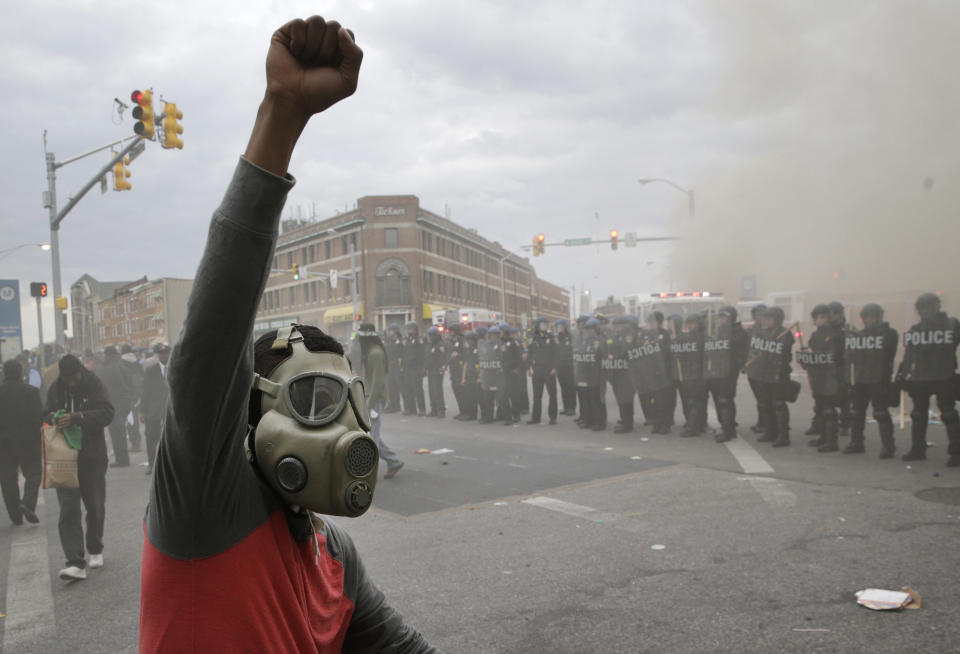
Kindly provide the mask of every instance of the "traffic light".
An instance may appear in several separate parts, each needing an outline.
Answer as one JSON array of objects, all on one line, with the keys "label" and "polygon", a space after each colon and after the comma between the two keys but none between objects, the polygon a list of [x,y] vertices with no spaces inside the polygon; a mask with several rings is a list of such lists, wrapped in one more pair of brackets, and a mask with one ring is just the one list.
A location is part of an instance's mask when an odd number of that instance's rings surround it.
[{"label": "traffic light", "polygon": [[139,121],[134,126],[134,132],[143,138],[150,139],[154,139],[155,129],[155,125],[153,105],[152,92],[148,90],[144,91],[135,90],[131,94],[131,99],[137,106],[133,107],[132,116]]},{"label": "traffic light", "polygon": [[40,282],[30,282],[30,293],[31,297],[47,297],[48,293],[48,288],[46,283]]},{"label": "traffic light", "polygon": [[362,315],[358,313],[354,315],[354,320],[355,322],[359,322],[362,318]]},{"label": "traffic light", "polygon": [[124,159],[116,162],[113,167],[114,177],[114,190],[119,191],[130,190],[132,187],[131,183],[126,179],[131,176],[131,172],[126,168],[130,163],[129,157],[124,157]]},{"label": "traffic light", "polygon": [[610,239],[611,249],[615,251],[618,247],[618,238],[619,234],[617,230],[610,230]]},{"label": "traffic light", "polygon": [[164,104],[163,122],[164,136],[162,147],[170,149],[174,148],[183,149],[183,141],[177,136],[183,132],[183,128],[177,121],[183,117],[182,112],[178,110],[176,104],[168,102]]},{"label": "traffic light", "polygon": [[294,280],[298,280],[300,279],[300,275],[299,266],[298,264],[293,264],[292,271],[293,276]]},{"label": "traffic light", "polygon": [[541,233],[534,237],[533,242],[533,256],[537,256],[541,255],[545,253],[545,235]]}]

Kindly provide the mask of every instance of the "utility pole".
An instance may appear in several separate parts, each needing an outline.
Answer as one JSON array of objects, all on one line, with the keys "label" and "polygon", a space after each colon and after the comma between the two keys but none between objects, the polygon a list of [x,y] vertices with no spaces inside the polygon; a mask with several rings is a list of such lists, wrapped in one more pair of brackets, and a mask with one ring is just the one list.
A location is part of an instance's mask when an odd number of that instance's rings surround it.
[{"label": "utility pole", "polygon": [[39,340],[38,351],[38,364],[41,371],[45,366],[45,350],[43,342],[43,330],[41,304],[41,297],[38,296],[35,298],[36,302]]},{"label": "utility pole", "polygon": [[[146,148],[143,139],[135,136],[108,144],[61,162],[56,162],[54,152],[44,152],[47,171],[48,189],[44,194],[44,207],[49,209],[50,237],[54,299],[60,297],[62,288],[59,243],[59,227],[64,218],[92,187],[107,175],[116,163],[123,160],[129,153],[131,162]],[[117,154],[75,195],[70,197],[62,210],[58,211],[56,193],[56,169],[90,155],[123,143],[126,139],[132,141]],[[65,347],[64,324],[56,318],[56,308],[55,310],[55,342],[57,346]],[[46,139],[44,135],[44,146],[46,150]]]}]

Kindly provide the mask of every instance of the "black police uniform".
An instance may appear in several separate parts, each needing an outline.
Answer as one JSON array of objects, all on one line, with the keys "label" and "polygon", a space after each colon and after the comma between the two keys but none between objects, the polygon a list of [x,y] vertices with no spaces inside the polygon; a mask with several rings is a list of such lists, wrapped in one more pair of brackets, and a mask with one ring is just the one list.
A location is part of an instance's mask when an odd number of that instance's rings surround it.
[{"label": "black police uniform", "polygon": [[789,410],[787,406],[788,386],[790,379],[791,363],[794,338],[791,329],[780,326],[775,326],[769,330],[757,325],[750,338],[750,346],[745,368],[758,402],[758,411],[763,434],[757,440],[761,442],[771,442],[776,446],[789,445]]},{"label": "black police uniform", "polygon": [[414,331],[404,339],[402,361],[402,381],[403,411],[404,415],[426,415],[426,410],[423,386],[423,378],[425,374],[425,357],[424,344]]},{"label": "black police uniform", "polygon": [[450,337],[447,343],[448,353],[448,357],[447,366],[449,371],[451,388],[458,408],[458,414],[453,418],[460,419],[464,414],[465,404],[463,394],[463,352],[466,346],[463,336],[460,333],[460,327],[457,323],[450,328]]},{"label": "black police uniform", "polygon": [[832,324],[827,323],[818,327],[809,340],[808,348],[797,352],[797,362],[807,372],[812,393],[814,397],[814,411],[819,420],[821,428],[821,436],[808,444],[817,447],[819,452],[834,452],[838,450],[837,438],[839,430],[839,410],[841,406],[841,379],[840,356],[845,344],[844,333]]},{"label": "black police uniform", "polygon": [[885,322],[881,322],[871,327],[865,327],[862,331],[848,331],[845,341],[844,376],[852,390],[851,443],[843,452],[848,453],[863,452],[864,434],[867,407],[872,404],[874,417],[877,422],[882,446],[880,458],[891,458],[895,452],[894,427],[889,410],[894,390],[891,384],[893,365],[898,345],[898,333]]},{"label": "black police uniform", "polygon": [[671,343],[676,379],[686,423],[681,436],[699,436],[704,432],[706,424],[706,410],[707,400],[706,387],[703,376],[703,335],[698,323],[693,329],[680,331]]},{"label": "black police uniform", "polygon": [[388,362],[387,385],[387,404],[382,413],[395,413],[401,411],[401,377],[403,349],[403,340],[398,330],[390,329],[384,341],[384,346]]},{"label": "black police uniform", "polygon": [[577,395],[573,369],[573,348],[571,335],[568,326],[564,323],[557,326],[556,337],[557,346],[556,355],[556,375],[560,390],[560,394],[562,401],[562,414],[567,415],[576,415]]},{"label": "black police uniform", "polygon": [[478,341],[478,361],[480,392],[479,406],[480,410],[480,424],[487,424],[493,422],[495,418],[496,401],[503,391],[504,385],[504,380],[501,362],[499,334],[492,334]]},{"label": "black police uniform", "polygon": [[500,350],[501,358],[501,365],[504,377],[504,391],[502,397],[503,408],[501,414],[505,424],[512,424],[520,420],[522,400],[521,395],[525,384],[522,375],[522,354],[520,346],[513,337],[508,335],[506,338],[502,338]]},{"label": "black police uniform", "polygon": [[960,322],[942,312],[938,312],[928,320],[922,320],[904,334],[904,358],[901,364],[901,375],[913,403],[911,414],[911,449],[903,460],[913,460],[925,458],[929,406],[931,396],[935,395],[943,424],[946,429],[949,441],[949,465],[960,465],[960,421],[955,405],[958,393],[955,375],[957,364],[956,352],[960,339]]},{"label": "black police uniform", "polygon": [[555,424],[558,411],[556,370],[557,362],[557,344],[553,334],[548,331],[541,331],[535,327],[534,333],[528,348],[528,360],[532,367],[532,392],[533,396],[531,416],[528,424],[536,424],[541,421],[543,392],[545,387],[548,395],[548,416],[550,424]]},{"label": "black police uniform", "polygon": [[724,442],[736,438],[736,410],[735,397],[740,370],[746,361],[748,340],[747,334],[738,321],[723,323],[717,321],[708,326],[709,333],[705,335],[703,346],[703,375],[708,393],[712,396],[721,431],[715,439],[719,442]]},{"label": "black police uniform", "polygon": [[467,421],[476,420],[479,402],[479,362],[477,337],[465,337],[461,350],[461,414],[457,419]]},{"label": "black police uniform", "polygon": [[448,360],[447,347],[438,334],[430,334],[426,349],[426,364],[425,368],[427,378],[430,403],[430,410],[429,417],[445,417],[445,400],[443,390],[443,380]]},{"label": "black police uniform", "polygon": [[672,422],[673,406],[670,399],[676,395],[671,370],[671,360],[669,354],[670,340],[668,332],[657,330],[642,330],[637,333],[635,342],[631,342],[628,336],[626,352],[628,364],[635,390],[640,395],[641,403],[649,406],[648,415],[653,423],[653,433],[669,434]]},{"label": "black police uniform", "polygon": [[581,405],[581,428],[592,428],[599,431],[606,428],[606,408],[601,395],[605,387],[600,374],[600,361],[603,355],[601,336],[595,328],[584,328],[580,332],[574,351],[574,374],[578,390],[578,395]]},{"label": "black police uniform", "polygon": [[618,406],[620,418],[614,429],[614,433],[628,433],[633,431],[634,423],[634,405],[633,398],[636,391],[630,370],[627,350],[629,345],[633,344],[633,335],[635,328],[629,316],[619,316],[612,321],[617,332],[613,338],[608,341],[608,349],[602,363],[607,377],[613,389],[614,396]]}]

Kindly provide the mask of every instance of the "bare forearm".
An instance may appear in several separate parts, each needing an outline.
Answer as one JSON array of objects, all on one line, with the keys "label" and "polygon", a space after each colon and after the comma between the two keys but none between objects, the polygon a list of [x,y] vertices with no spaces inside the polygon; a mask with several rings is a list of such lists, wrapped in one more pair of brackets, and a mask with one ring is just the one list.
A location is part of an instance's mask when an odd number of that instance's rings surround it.
[{"label": "bare forearm", "polygon": [[268,93],[259,107],[255,123],[244,156],[250,162],[272,173],[282,177],[286,175],[292,153],[297,141],[309,118],[286,106],[281,102],[271,97]]}]

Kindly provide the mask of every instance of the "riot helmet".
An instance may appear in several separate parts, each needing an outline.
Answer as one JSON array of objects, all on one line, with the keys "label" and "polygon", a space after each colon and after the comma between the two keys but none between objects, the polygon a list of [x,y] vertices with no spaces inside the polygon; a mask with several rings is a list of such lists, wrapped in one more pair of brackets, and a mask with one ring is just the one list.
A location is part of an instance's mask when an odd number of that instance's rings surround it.
[{"label": "riot helmet", "polygon": [[815,319],[819,316],[824,316],[829,317],[831,313],[830,307],[827,305],[822,303],[814,306],[811,312],[811,318]]},{"label": "riot helmet", "polygon": [[764,309],[763,314],[763,318],[771,321],[774,326],[781,326],[784,320],[785,316],[783,309],[778,306],[772,306]]},{"label": "riot helmet", "polygon": [[766,304],[760,303],[751,307],[751,318],[755,321],[762,317],[763,313],[767,308]]},{"label": "riot helmet", "polygon": [[915,308],[921,317],[932,316],[941,310],[941,299],[936,293],[924,293],[918,297],[915,304]]},{"label": "riot helmet", "polygon": [[717,311],[718,316],[722,316],[727,318],[730,324],[736,323],[738,318],[738,314],[737,310],[734,306],[730,305],[725,305]]},{"label": "riot helmet", "polygon": [[863,319],[870,317],[879,321],[883,319],[884,311],[880,305],[875,303],[867,303],[861,310],[860,314]]},{"label": "riot helmet", "polygon": [[486,336],[488,330],[486,326],[480,325],[475,329],[475,334],[477,338],[482,338]]}]

